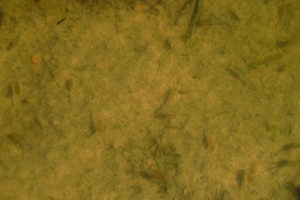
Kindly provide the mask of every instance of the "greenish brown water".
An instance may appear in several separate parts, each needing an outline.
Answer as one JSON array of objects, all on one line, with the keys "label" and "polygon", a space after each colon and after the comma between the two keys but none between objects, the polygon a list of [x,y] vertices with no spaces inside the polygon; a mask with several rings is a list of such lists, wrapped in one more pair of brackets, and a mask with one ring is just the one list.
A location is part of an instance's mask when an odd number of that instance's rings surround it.
[{"label": "greenish brown water", "polygon": [[214,1],[208,0],[148,0],[144,1],[126,0],[121,1],[113,0],[63,0],[59,1],[33,0],[16,1],[0,0],[0,200],[186,200],[283,200],[300,199],[300,125],[299,2],[295,0]]}]

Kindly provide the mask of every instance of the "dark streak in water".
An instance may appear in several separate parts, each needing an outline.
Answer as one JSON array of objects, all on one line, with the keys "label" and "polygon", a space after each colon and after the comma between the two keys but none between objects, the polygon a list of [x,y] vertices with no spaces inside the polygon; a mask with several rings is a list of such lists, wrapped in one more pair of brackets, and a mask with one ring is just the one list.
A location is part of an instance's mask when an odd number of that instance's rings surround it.
[{"label": "dark streak in water", "polygon": [[93,118],[92,113],[93,112],[89,111],[89,127],[91,135],[95,134],[96,132],[96,128]]}]

